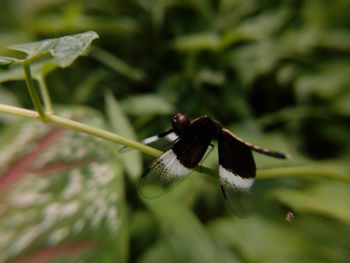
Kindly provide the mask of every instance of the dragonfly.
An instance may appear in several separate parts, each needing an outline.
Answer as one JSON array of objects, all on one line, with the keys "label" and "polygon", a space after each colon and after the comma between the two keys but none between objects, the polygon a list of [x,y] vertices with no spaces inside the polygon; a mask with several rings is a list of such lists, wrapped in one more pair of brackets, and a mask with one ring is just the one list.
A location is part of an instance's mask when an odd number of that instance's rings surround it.
[{"label": "dragonfly", "polygon": [[290,155],[258,146],[245,141],[227,129],[223,128],[219,122],[206,115],[204,115],[192,120],[185,113],[177,113],[171,117],[171,128],[164,132],[147,138],[141,141],[143,144],[150,144],[162,138],[165,138],[173,142],[173,146],[157,158],[151,163],[147,172],[142,175],[140,181],[140,190],[143,196],[147,198],[157,198],[170,191],[191,173],[196,166],[200,163],[211,144],[212,140],[217,140],[218,144],[218,159],[219,163],[218,170],[221,191],[226,202],[234,214],[240,217],[244,217],[250,212],[249,197],[250,189],[253,186],[256,174],[256,167],[252,153],[252,151],[269,156],[282,159],[286,159]]}]

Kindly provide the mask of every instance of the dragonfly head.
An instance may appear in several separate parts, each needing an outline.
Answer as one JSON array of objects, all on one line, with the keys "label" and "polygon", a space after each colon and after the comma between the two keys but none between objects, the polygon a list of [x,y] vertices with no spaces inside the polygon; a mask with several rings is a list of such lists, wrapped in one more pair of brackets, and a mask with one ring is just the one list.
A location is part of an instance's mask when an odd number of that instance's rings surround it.
[{"label": "dragonfly head", "polygon": [[187,115],[182,113],[177,113],[171,117],[171,124],[174,131],[177,135],[179,135],[183,134],[191,122]]}]

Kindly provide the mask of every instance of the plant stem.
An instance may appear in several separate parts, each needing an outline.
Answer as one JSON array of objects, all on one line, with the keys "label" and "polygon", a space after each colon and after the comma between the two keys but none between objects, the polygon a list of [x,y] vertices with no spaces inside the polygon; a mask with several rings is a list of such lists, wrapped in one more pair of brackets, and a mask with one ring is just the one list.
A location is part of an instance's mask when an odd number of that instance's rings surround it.
[{"label": "plant stem", "polygon": [[133,140],[128,139],[117,134],[97,128],[69,119],[61,117],[54,115],[48,115],[47,118],[48,122],[50,122],[62,126],[70,128],[101,138],[123,145],[134,149],[139,150],[147,154],[152,156],[157,157],[163,153],[161,151]]},{"label": "plant stem", "polygon": [[[79,131],[120,144],[143,152],[147,154],[152,156],[157,157],[163,152],[156,149],[133,140],[131,140],[113,133],[97,128],[84,124],[80,122],[65,118],[53,114],[51,115],[46,115],[46,122],[51,123],[73,129]],[[37,112],[17,107],[1,104],[0,105],[0,112],[2,112],[14,115],[30,118],[37,119],[41,119]]]},{"label": "plant stem", "polygon": [[[57,116],[58,115],[46,115],[46,120],[47,122],[73,129],[79,131],[123,145],[140,151],[152,156],[157,157],[161,155],[163,152],[151,147],[107,131],[84,124],[73,120]],[[262,169],[257,171],[257,179],[263,179],[293,176],[317,176],[340,180],[350,183],[350,176],[346,176],[332,171],[309,167],[285,167],[283,168]],[[0,112],[39,120],[41,119],[38,113],[34,111],[16,107],[2,104],[0,104]],[[217,171],[208,167],[198,166],[195,170],[199,172],[213,176],[217,176]]]},{"label": "plant stem", "polygon": [[281,168],[277,168],[260,170],[258,173],[258,177],[262,179],[275,178],[281,177],[296,176],[315,176],[326,177],[339,180],[346,181],[350,183],[350,176],[346,176],[330,170],[326,170],[318,168],[308,167],[285,167]]},{"label": "plant stem", "polygon": [[0,112],[4,113],[18,116],[23,117],[31,118],[36,119],[40,119],[38,113],[34,111],[22,108],[12,106],[3,104],[0,103]]},{"label": "plant stem", "polygon": [[46,83],[45,78],[42,76],[41,76],[37,78],[37,79],[39,86],[40,90],[44,105],[46,114],[48,114],[48,115],[53,113],[53,110],[51,101],[48,89]]},{"label": "plant stem", "polygon": [[30,69],[30,64],[26,61],[24,61],[23,64],[22,63],[26,78],[26,85],[32,101],[36,110],[37,111],[39,115],[41,120],[46,121],[46,116],[43,108],[41,104],[40,99],[36,90],[34,84]]}]

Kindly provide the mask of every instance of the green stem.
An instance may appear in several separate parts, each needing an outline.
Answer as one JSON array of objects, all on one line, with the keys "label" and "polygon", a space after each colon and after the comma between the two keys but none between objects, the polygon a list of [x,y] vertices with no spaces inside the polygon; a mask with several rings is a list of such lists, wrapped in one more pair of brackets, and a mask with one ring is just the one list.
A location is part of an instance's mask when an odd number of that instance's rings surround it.
[{"label": "green stem", "polygon": [[40,99],[35,88],[33,80],[30,69],[30,66],[28,62],[24,60],[23,64],[23,68],[25,73],[26,79],[26,85],[32,101],[36,110],[37,111],[39,115],[41,120],[46,121],[46,118],[44,110],[41,104]]},{"label": "green stem", "polygon": [[18,116],[23,117],[31,118],[36,119],[40,119],[38,113],[34,111],[22,108],[12,106],[3,104],[0,104],[0,112],[4,113]]},{"label": "green stem", "polygon": [[[133,140],[128,139],[119,135],[88,125],[69,119],[58,116],[53,114],[51,115],[46,115],[46,122],[51,123],[73,129],[79,131],[120,144],[143,152],[147,154],[152,156],[157,157],[163,152],[156,149]],[[0,104],[0,112],[2,112],[14,115],[30,118],[37,119],[41,119],[37,112],[25,109],[7,105]]]},{"label": "green stem", "polygon": [[43,78],[45,77],[41,76],[37,79],[38,82],[41,94],[44,104],[46,112],[46,114],[52,114],[53,112],[52,103],[49,94],[45,79]]},{"label": "green stem", "polygon": [[[152,156],[157,157],[162,154],[162,152],[154,148],[126,138],[110,132],[87,125],[76,121],[54,115],[47,115],[46,118],[47,122],[73,129],[79,131],[123,145],[140,151]],[[312,176],[327,177],[332,179],[341,180],[350,183],[350,176],[346,176],[332,171],[309,167],[285,167],[283,168],[262,169],[257,171],[257,179],[263,179],[293,176]],[[0,104],[0,112],[35,119],[41,119],[37,112],[8,105]],[[196,171],[213,176],[217,176],[217,170],[202,166],[197,166]]]},{"label": "green stem", "polygon": [[157,157],[163,152],[156,149],[138,142],[126,138],[108,131],[107,131],[87,125],[73,120],[61,117],[54,115],[47,116],[48,123],[49,122],[62,126],[83,132],[101,138],[123,145],[143,152],[147,154],[152,156]]},{"label": "green stem", "polygon": [[350,183],[350,176],[343,175],[333,171],[316,168],[310,167],[284,167],[282,168],[278,168],[259,170],[257,174],[258,178],[263,179],[264,179],[293,176],[316,176],[325,177],[346,181]]}]

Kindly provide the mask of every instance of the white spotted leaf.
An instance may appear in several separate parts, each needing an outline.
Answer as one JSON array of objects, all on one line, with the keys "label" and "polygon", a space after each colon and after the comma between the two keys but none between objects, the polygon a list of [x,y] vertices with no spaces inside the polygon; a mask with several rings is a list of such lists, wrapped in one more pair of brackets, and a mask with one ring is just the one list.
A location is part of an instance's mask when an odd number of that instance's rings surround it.
[{"label": "white spotted leaf", "polygon": [[[61,251],[71,251],[68,253],[77,253],[83,250],[105,250],[115,254],[118,248],[104,247],[106,243],[116,244],[123,222],[121,208],[123,197],[120,181],[122,170],[114,161],[114,157],[107,146],[106,142],[89,135],[68,129],[41,123],[35,120],[21,120],[9,126],[0,136],[0,189],[2,196],[0,203],[0,262],[7,262],[13,259],[33,258],[40,253],[52,254],[52,259]],[[104,124],[101,117],[95,112],[86,108],[77,108],[73,110],[58,111],[60,115],[69,118],[75,119],[93,126],[104,128]]]}]

